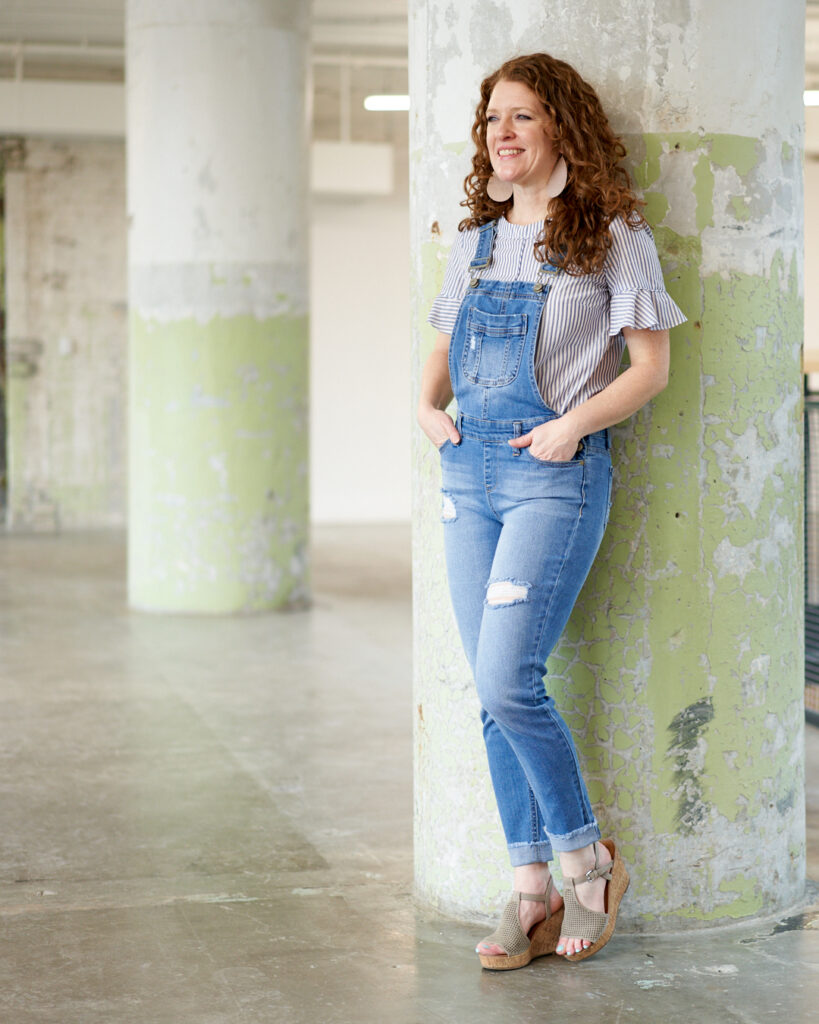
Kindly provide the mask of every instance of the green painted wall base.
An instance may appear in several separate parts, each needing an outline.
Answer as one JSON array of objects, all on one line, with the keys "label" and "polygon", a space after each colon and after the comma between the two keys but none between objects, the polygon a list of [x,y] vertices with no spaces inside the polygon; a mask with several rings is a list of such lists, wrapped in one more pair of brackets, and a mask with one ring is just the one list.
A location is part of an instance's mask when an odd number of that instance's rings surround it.
[{"label": "green painted wall base", "polygon": [[308,318],[284,315],[258,320],[248,315],[214,319],[203,325],[193,319],[164,323],[145,319],[133,311],[130,326],[130,468],[128,586],[130,606],[143,610],[209,613],[252,612],[306,604],[308,597],[308,441],[306,408],[308,383]]}]

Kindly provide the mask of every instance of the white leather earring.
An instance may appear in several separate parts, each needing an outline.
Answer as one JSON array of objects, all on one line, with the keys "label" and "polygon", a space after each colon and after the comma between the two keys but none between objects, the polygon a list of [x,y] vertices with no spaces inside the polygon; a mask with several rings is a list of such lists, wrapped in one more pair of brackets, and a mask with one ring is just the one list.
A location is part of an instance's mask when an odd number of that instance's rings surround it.
[{"label": "white leather earring", "polygon": [[489,198],[495,202],[499,203],[504,202],[511,198],[513,193],[512,183],[501,181],[494,172],[489,179],[486,186],[486,192]]},{"label": "white leather earring", "polygon": [[561,194],[565,188],[567,183],[568,170],[565,158],[561,155],[558,159],[547,183],[546,189],[546,193],[549,198],[554,198]]}]

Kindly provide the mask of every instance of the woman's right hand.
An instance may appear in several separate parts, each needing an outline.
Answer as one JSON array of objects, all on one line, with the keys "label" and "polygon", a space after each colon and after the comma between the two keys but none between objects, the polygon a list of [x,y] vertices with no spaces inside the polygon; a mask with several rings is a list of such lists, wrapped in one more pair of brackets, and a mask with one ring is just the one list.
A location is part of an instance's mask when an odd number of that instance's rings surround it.
[{"label": "woman's right hand", "polygon": [[448,440],[457,445],[460,441],[460,435],[452,419],[446,412],[427,403],[420,403],[418,411],[418,420],[419,424],[429,439],[438,449]]},{"label": "woman's right hand", "polygon": [[433,444],[440,449],[447,440],[457,445],[460,441],[460,436],[451,417],[444,411],[452,398],[448,364],[449,335],[439,332],[433,348],[423,368],[417,418],[420,426]]}]

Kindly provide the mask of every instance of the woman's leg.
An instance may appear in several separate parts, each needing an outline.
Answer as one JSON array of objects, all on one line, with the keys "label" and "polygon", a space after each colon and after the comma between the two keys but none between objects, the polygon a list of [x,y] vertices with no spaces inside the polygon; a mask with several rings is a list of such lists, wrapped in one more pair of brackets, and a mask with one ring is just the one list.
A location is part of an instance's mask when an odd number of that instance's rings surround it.
[{"label": "woman's leg", "polygon": [[[454,451],[448,445],[442,453],[444,484],[442,491],[442,513],[448,581],[457,623],[465,652],[474,675],[480,631],[484,612],[486,584],[492,569],[502,525],[486,502],[483,489],[474,487],[473,480],[482,478],[483,444],[465,439]],[[507,741],[490,716],[482,711],[481,716],[491,775],[512,866],[547,863],[552,857],[552,852],[535,798],[524,772]]]},{"label": "woman's leg", "polygon": [[[480,498],[460,487],[468,459],[458,454],[445,479],[443,513],[450,588],[464,646],[481,692],[490,694],[481,715],[493,783],[515,873],[514,888],[537,893],[546,892],[551,846],[525,764],[528,760],[541,789],[543,763],[536,757],[520,758],[510,735],[510,721],[503,728],[491,711],[501,710],[502,721],[515,706],[514,686],[508,687],[503,681],[509,670],[508,654],[516,653],[520,669],[512,675],[525,686],[519,708],[545,708],[551,740],[546,746],[565,767],[574,808],[562,816],[570,823],[579,807],[581,824],[556,835],[564,850],[575,850],[585,867],[590,841],[599,837],[580,772],[571,736],[542,685],[546,657],[561,634],[601,540],[607,516],[610,487],[610,464],[607,453],[589,454],[584,462],[592,464],[579,477],[576,467],[543,467],[551,477],[544,489],[540,466],[526,461],[511,463],[517,475],[528,473],[529,494],[520,502],[519,480],[512,482],[513,501],[504,501],[503,488],[497,489],[491,516],[480,505]],[[521,903],[521,925],[526,933],[546,913],[542,903]],[[511,631],[502,624],[502,609],[518,608]],[[496,509],[505,503],[507,507],[501,528]],[[597,910],[597,892],[583,902]],[[570,938],[562,937],[562,951],[571,952]],[[553,892],[552,911],[560,907],[560,897]],[[495,657],[480,657],[480,650],[494,651]],[[561,819],[551,814],[553,831]],[[486,945],[480,952],[502,952]],[[485,692],[483,680],[491,681]],[[561,866],[569,874],[568,862]]]},{"label": "woman's leg", "polygon": [[[514,869],[513,890],[536,894],[546,894],[550,876],[548,862],[553,856],[536,800],[522,767],[493,719],[482,708],[481,717],[491,777],[511,862]],[[467,658],[474,674],[480,628],[484,613],[485,592],[502,526],[497,519],[481,514],[461,494],[453,495],[444,490],[443,518],[448,579],[457,623]],[[526,934],[546,916],[547,910],[543,903],[522,900],[518,909],[521,927]],[[484,940],[475,951],[487,955],[503,955],[505,950]],[[553,887],[549,910],[553,913],[563,904],[560,894]]]},{"label": "woman's leg", "polygon": [[[559,466],[539,465],[529,456],[527,462],[512,464],[506,478],[500,471],[495,504],[501,511],[504,525],[497,543],[477,649],[475,674],[486,721],[491,721],[487,745],[494,774],[502,775],[511,755],[522,768],[543,816],[546,833],[567,875],[582,875],[594,862],[592,843],[600,837],[581,773],[572,737],[544,686],[545,661],[562,632],[597,551],[607,517],[610,482],[608,453],[591,451],[579,464]],[[593,909],[602,909],[604,879],[583,886],[583,903]],[[509,489],[516,497],[504,506],[504,484],[509,474],[518,477]],[[574,952],[574,938],[563,936],[564,952]],[[491,750],[496,732],[508,745],[498,744],[496,757]]]},{"label": "woman's leg", "polygon": [[556,524],[531,505],[522,505],[509,514],[499,538],[478,643],[475,671],[479,700],[495,728],[507,745],[498,744],[492,771],[501,778],[513,757],[523,768],[543,817],[545,830],[555,851],[574,850],[588,845],[600,837],[582,777],[572,737],[544,685],[545,661],[563,630],[594,556],[582,537],[585,527],[579,516],[566,532],[563,523]]}]

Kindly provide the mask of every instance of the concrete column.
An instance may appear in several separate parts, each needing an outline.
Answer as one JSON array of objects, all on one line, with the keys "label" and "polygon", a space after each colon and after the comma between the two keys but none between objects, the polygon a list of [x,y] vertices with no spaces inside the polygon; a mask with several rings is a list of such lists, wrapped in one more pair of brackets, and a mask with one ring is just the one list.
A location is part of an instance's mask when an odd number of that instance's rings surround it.
[{"label": "concrete column", "polygon": [[[802,200],[801,179],[804,4],[795,0],[642,0],[626,8],[615,0],[498,0],[490,5],[454,5],[445,0],[410,0],[410,32],[414,362],[416,378],[435,334],[424,320],[463,210],[458,206],[472,148],[469,135],[480,79],[511,55],[542,49],[571,62],[596,88],[629,149],[631,169],[648,205],[670,291],[690,320],[672,333],[672,380],[666,393],[614,432],[615,500],[603,548],[565,637],[550,663],[548,683],[574,731],[601,827],[618,838],[632,873],[632,888],[622,911],[627,928],[655,931],[742,919],[787,907],[799,899],[804,884],[802,473],[800,348],[802,340]],[[440,537],[437,455],[418,434],[415,455],[416,702],[416,885],[420,900],[470,919],[496,913],[509,892],[507,860],[487,776],[473,689],[448,606]]]},{"label": "concrete column", "polygon": [[307,101],[307,17],[310,7],[295,0],[127,0],[127,80],[130,336],[130,403],[129,600],[133,607],[153,610],[211,612],[255,611],[302,603],[307,595]]}]

